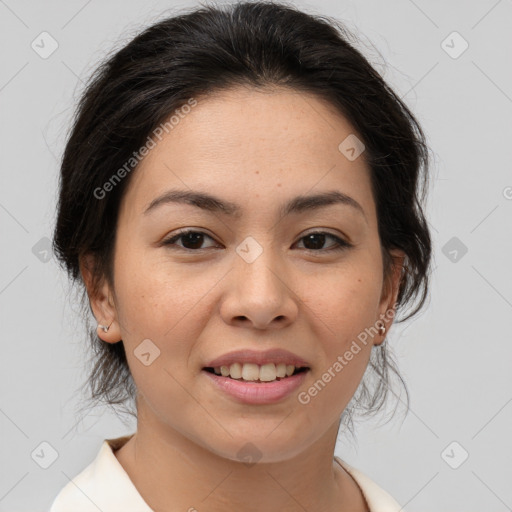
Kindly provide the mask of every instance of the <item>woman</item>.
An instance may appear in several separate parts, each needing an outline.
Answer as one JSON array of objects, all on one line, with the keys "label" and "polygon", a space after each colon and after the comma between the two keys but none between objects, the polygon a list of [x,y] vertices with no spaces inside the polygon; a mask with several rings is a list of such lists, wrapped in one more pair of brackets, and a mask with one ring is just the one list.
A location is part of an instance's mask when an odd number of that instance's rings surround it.
[{"label": "woman", "polygon": [[[204,8],[163,20],[143,32],[100,67],[82,98],[62,162],[59,207],[53,247],[72,278],[84,291],[97,325],[92,338],[97,358],[90,380],[93,398],[111,404],[136,403],[137,431],[130,436],[105,440],[95,460],[57,495],[50,512],[75,511],[273,510],[372,511],[400,511],[398,503],[366,475],[333,455],[340,425],[351,427],[355,410],[374,412],[384,405],[390,372],[396,372],[385,343],[396,313],[419,298],[408,319],[422,307],[427,293],[431,242],[421,203],[428,166],[428,150],[420,127],[412,114],[348,40],[351,36],[335,21],[312,16],[285,5],[258,2]],[[377,384],[366,376],[373,370]]]}]

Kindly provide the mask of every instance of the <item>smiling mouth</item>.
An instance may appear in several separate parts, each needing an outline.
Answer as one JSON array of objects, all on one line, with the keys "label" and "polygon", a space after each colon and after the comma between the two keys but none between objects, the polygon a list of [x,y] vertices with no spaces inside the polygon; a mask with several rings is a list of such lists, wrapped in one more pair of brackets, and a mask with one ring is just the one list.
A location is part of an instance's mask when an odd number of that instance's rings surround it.
[{"label": "smiling mouth", "polygon": [[262,384],[270,384],[274,382],[284,380],[294,376],[300,373],[303,373],[309,371],[310,367],[298,367],[294,369],[293,373],[289,376],[287,375],[283,377],[277,377],[273,380],[269,381],[253,380],[246,380],[242,377],[238,378],[234,378],[229,375],[228,376],[224,376],[216,372],[214,368],[210,367],[204,367],[203,370],[215,375],[220,378],[226,378],[237,381],[242,382]]}]

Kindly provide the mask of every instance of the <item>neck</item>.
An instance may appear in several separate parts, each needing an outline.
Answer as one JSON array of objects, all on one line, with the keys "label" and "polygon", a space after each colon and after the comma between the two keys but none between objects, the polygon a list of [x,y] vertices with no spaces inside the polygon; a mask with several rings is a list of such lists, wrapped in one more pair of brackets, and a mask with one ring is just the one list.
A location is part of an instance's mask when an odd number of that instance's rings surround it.
[{"label": "neck", "polygon": [[[290,458],[276,462],[246,463],[220,456],[178,432],[156,421],[154,417],[142,414],[140,409],[137,432],[115,454],[142,497],[154,512],[168,512],[172,510],[182,510],[192,512],[204,510],[225,512],[230,510],[297,512],[307,510],[319,510],[330,512],[345,510],[364,512],[367,508],[359,488],[352,478],[333,458],[338,427],[335,423],[323,437]],[[251,448],[247,444],[247,453],[251,454]]]}]

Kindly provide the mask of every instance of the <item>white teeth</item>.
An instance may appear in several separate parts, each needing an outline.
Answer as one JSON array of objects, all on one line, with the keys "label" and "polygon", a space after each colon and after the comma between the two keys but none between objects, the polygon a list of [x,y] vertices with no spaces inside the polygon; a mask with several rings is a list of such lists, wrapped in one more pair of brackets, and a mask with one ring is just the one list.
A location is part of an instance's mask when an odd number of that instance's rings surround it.
[{"label": "white teeth", "polygon": [[242,365],[239,363],[233,363],[229,368],[229,372],[231,377],[235,379],[240,379],[242,376]]},{"label": "white teeth", "polygon": [[274,381],[278,378],[290,377],[295,372],[295,366],[282,363],[277,364],[271,363],[265,364],[261,366],[251,363],[235,363],[229,366],[214,367],[214,373],[226,377],[230,377],[234,379],[242,379],[248,381],[255,381],[259,380],[263,382],[269,382]]},{"label": "white teeth", "polygon": [[286,371],[287,365],[283,363],[281,363],[277,365],[276,369],[277,377],[284,378],[286,375]]},{"label": "white teeth", "polygon": [[263,365],[262,365],[260,369],[259,370],[259,380],[266,382],[268,382],[276,380],[277,375],[276,368],[275,364],[271,363]]},{"label": "white teeth", "polygon": [[249,363],[247,363],[243,365],[242,372],[242,376],[243,380],[252,381],[258,380],[259,378],[259,366],[255,364]]}]

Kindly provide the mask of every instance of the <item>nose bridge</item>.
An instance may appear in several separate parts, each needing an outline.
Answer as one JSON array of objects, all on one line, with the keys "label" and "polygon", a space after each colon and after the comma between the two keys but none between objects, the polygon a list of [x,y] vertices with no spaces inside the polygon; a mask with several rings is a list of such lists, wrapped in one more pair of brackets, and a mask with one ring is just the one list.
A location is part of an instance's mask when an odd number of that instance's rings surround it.
[{"label": "nose bridge", "polygon": [[235,269],[237,276],[237,281],[244,287],[251,290],[251,294],[259,291],[263,293],[281,294],[283,284],[279,278],[279,271],[281,264],[279,255],[273,248],[268,235],[264,241],[260,236],[261,243],[254,238],[249,236],[236,248]]},{"label": "nose bridge", "polygon": [[222,308],[224,320],[229,323],[244,321],[249,321],[255,328],[269,328],[275,319],[277,325],[283,326],[293,321],[297,314],[297,308],[291,292],[285,283],[286,279],[286,274],[280,253],[274,249],[269,235],[260,237],[262,243],[251,237],[247,237],[237,248],[234,257],[231,281]]}]

